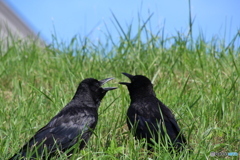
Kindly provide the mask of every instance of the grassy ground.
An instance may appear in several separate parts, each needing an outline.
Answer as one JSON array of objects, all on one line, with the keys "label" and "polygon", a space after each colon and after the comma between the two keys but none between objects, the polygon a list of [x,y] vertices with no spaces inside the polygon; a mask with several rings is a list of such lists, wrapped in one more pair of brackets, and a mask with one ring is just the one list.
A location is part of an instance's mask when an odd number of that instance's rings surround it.
[{"label": "grassy ground", "polygon": [[[85,149],[73,155],[72,159],[121,159],[125,160],[146,159],[150,158],[155,159],[208,159],[211,152],[240,152],[240,115],[239,108],[240,102],[239,98],[240,92],[240,48],[232,43],[227,47],[217,40],[207,42],[201,36],[193,42],[180,34],[174,37],[164,38],[147,34],[147,42],[142,42],[140,37],[143,32],[132,39],[129,34],[123,32],[118,43],[111,43],[111,35],[105,44],[93,44],[87,39],[74,38],[70,45],[59,44],[55,40],[54,45],[41,48],[33,42],[27,44],[21,41],[13,41],[13,44],[4,49],[2,42],[0,54],[0,130],[0,157],[7,159],[21,148],[36,131],[42,127],[70,101],[79,82],[85,78],[92,77],[98,79],[103,79],[109,77],[116,77],[107,86],[115,86],[119,88],[108,93],[103,100],[99,109],[99,121],[95,132]],[[158,98],[162,100],[174,113],[190,144],[194,149],[193,154],[183,153],[176,155],[171,155],[161,146],[156,146],[155,152],[149,154],[143,147],[143,142],[136,141],[129,132],[126,125],[126,112],[130,102],[127,88],[119,85],[118,81],[128,81],[120,72],[126,72],[132,74],[143,74],[152,80]],[[62,154],[59,159],[63,159],[67,156]],[[56,49],[61,47],[61,51]]]}]

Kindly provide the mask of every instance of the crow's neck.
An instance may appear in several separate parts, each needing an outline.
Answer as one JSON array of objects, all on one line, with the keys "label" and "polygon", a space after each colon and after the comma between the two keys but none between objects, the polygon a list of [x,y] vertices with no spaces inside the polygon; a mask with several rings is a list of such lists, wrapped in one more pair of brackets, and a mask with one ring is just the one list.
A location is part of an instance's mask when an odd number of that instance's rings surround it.
[{"label": "crow's neck", "polygon": [[83,95],[85,96],[79,95],[75,95],[72,100],[72,102],[79,104],[81,104],[81,106],[84,106],[94,108],[98,108],[100,104],[100,100],[99,99],[95,99],[90,96]]},{"label": "crow's neck", "polygon": [[141,99],[146,97],[153,96],[155,97],[155,92],[152,90],[139,90],[141,89],[138,90],[130,91],[130,96],[131,100],[141,100]]}]

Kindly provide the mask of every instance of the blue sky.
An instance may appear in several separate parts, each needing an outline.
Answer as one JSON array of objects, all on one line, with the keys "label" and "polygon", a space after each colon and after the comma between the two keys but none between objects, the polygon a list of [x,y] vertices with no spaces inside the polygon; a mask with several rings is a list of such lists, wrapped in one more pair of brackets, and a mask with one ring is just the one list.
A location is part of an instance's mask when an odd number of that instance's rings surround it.
[{"label": "blue sky", "polygon": [[[64,0],[20,0],[4,0],[11,5],[20,16],[24,18],[26,22],[31,25],[35,32],[39,33],[47,42],[51,42],[51,38],[54,31],[54,27],[60,41],[69,42],[74,35],[87,36],[94,41],[99,39],[103,39],[106,32],[105,24],[106,24],[113,38],[118,39],[119,35],[113,24],[114,19],[111,13],[111,10],[113,12],[122,26],[127,30],[127,26],[131,24],[133,25],[133,34],[137,33],[138,15],[140,15],[141,20],[146,20],[152,12],[153,14],[151,21],[151,29],[153,33],[155,33],[164,27],[165,35],[169,36],[176,35],[177,30],[186,34],[188,30],[188,0],[123,0],[119,1],[107,0],[72,0],[68,1]],[[198,35],[200,30],[202,31],[206,38],[217,37],[222,38],[226,35],[225,39],[229,42],[240,28],[240,0],[212,0],[208,1],[204,0],[191,0],[192,17],[194,18],[194,22],[193,31],[194,35]]]}]

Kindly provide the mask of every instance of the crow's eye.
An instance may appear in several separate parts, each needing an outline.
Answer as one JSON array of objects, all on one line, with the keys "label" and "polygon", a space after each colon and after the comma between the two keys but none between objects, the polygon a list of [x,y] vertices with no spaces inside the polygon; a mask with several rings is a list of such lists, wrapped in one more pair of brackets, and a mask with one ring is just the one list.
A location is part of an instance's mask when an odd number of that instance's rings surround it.
[{"label": "crow's eye", "polygon": [[97,85],[91,85],[91,90],[95,92],[97,92],[98,91],[100,87]]}]

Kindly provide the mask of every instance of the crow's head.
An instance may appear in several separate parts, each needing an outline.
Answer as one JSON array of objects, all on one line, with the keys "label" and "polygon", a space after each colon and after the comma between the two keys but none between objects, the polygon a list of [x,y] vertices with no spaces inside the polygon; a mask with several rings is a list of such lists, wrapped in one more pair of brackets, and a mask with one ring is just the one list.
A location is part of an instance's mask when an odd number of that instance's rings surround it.
[{"label": "crow's head", "polygon": [[146,77],[142,75],[136,75],[134,76],[130,74],[126,73],[121,73],[126,76],[130,79],[131,82],[130,83],[128,82],[119,82],[119,84],[125,85],[127,86],[131,96],[131,94],[134,94],[142,95],[149,94],[153,94],[155,95],[153,90],[153,86],[150,80]]},{"label": "crow's head", "polygon": [[92,101],[98,103],[99,103],[108,91],[116,89],[116,87],[109,87],[103,88],[102,85],[103,85],[107,82],[115,78],[108,78],[98,81],[97,79],[91,78],[86,78],[88,79],[84,79],[79,85],[78,88],[74,97],[75,98],[81,99],[81,101],[87,101],[91,102]]}]

